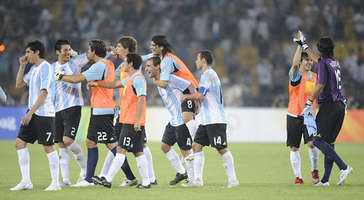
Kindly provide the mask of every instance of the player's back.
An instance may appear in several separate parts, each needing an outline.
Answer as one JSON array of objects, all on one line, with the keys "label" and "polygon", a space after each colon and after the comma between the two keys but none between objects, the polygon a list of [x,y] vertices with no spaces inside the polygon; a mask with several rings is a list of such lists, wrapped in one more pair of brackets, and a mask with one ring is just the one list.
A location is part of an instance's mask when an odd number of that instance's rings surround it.
[{"label": "player's back", "polygon": [[200,81],[200,88],[204,86],[207,90],[204,100],[202,102],[201,112],[202,118],[202,122],[203,124],[226,123],[224,108],[224,103],[222,94],[221,83],[219,78],[216,72],[211,68],[210,68],[204,72],[201,76]]}]

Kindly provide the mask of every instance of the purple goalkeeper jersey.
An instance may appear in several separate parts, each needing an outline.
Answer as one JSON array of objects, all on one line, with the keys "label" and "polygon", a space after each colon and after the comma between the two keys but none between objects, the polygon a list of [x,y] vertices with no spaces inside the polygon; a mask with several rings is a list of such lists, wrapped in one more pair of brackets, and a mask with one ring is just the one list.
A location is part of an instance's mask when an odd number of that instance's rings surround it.
[{"label": "purple goalkeeper jersey", "polygon": [[336,102],[340,101],[344,102],[346,98],[345,97],[343,92],[341,76],[341,69],[339,63],[339,62],[332,58],[326,57],[321,57],[316,67],[317,67],[317,73],[318,77],[317,84],[319,84],[324,85],[324,89],[321,93],[318,98],[318,102],[319,104],[331,102]]}]

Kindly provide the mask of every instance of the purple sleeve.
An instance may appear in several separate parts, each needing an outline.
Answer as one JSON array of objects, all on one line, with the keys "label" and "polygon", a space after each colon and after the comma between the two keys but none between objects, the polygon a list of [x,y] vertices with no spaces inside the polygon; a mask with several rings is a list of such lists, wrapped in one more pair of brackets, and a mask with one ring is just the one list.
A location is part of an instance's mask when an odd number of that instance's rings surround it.
[{"label": "purple sleeve", "polygon": [[318,74],[317,80],[317,84],[326,85],[327,79],[327,69],[325,67],[325,63],[322,61],[321,61],[317,64],[316,68],[317,66],[317,76]]}]

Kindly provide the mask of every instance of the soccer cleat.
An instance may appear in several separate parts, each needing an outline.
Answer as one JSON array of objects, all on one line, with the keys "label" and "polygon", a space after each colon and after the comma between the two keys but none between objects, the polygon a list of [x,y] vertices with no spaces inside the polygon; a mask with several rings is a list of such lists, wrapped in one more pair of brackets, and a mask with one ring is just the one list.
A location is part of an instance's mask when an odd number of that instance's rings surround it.
[{"label": "soccer cleat", "polygon": [[234,180],[236,181],[229,182],[226,184],[226,188],[231,188],[239,186],[240,184],[238,180]]},{"label": "soccer cleat", "polygon": [[319,171],[318,170],[314,170],[311,172],[312,182],[313,184],[317,184],[320,180],[319,175]]},{"label": "soccer cleat", "polygon": [[141,184],[139,184],[135,187],[138,189],[150,189],[151,188],[151,184],[149,184],[145,186]]},{"label": "soccer cleat", "polygon": [[60,188],[70,187],[71,186],[71,182],[69,181],[63,181],[60,186],[62,187]]},{"label": "soccer cleat", "polygon": [[106,181],[105,177],[103,177],[93,176],[92,178],[92,182],[96,185],[102,185],[104,180],[105,181]]},{"label": "soccer cleat", "polygon": [[101,181],[100,185],[102,185],[107,188],[111,188],[112,184],[112,183],[107,181],[106,179],[107,178],[101,177]]},{"label": "soccer cleat", "polygon": [[200,187],[194,183],[196,182],[186,180],[186,182],[181,184],[182,187]]},{"label": "soccer cleat", "polygon": [[313,186],[320,187],[328,187],[330,185],[329,182],[322,183],[321,181],[317,183]]},{"label": "soccer cleat", "polygon": [[25,190],[29,190],[33,189],[33,186],[31,182],[21,182],[19,183],[15,186],[11,188],[10,187],[10,191],[14,191]]},{"label": "soccer cleat", "polygon": [[347,167],[348,168],[344,170],[340,170],[339,182],[338,180],[337,185],[342,186],[344,183],[349,174],[352,173],[353,168],[348,165]]},{"label": "soccer cleat", "polygon": [[303,179],[299,177],[296,177],[295,180],[295,184],[297,185],[304,184]]},{"label": "soccer cleat", "polygon": [[46,189],[43,190],[46,191],[55,191],[63,189],[61,187],[58,183],[54,183],[50,184]]},{"label": "soccer cleat", "polygon": [[177,173],[174,179],[175,180],[170,181],[169,185],[172,186],[176,185],[177,184],[183,180],[187,179],[188,178],[187,173],[182,174],[178,173]]},{"label": "soccer cleat", "polygon": [[72,187],[87,187],[94,186],[94,183],[86,181],[87,180],[83,180],[71,186]]},{"label": "soccer cleat", "polygon": [[132,180],[126,179],[124,179],[120,185],[120,187],[129,187],[137,185],[138,183],[137,179]]},{"label": "soccer cleat", "polygon": [[149,184],[153,185],[158,185],[158,183],[156,179],[154,181]]}]

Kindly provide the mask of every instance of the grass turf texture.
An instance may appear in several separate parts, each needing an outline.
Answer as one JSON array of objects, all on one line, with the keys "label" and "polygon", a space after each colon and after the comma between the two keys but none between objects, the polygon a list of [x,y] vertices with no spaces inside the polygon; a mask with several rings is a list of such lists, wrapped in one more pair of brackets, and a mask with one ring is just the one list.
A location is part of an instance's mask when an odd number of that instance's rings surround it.
[{"label": "grass turf texture", "polygon": [[[120,188],[119,185],[123,177],[120,172],[115,178],[112,189],[108,189],[98,186],[87,188],[66,188],[60,191],[48,192],[43,191],[50,183],[50,175],[47,158],[40,145],[29,145],[31,161],[31,177],[34,187],[31,191],[10,192],[9,188],[15,186],[20,180],[20,173],[17,161],[17,155],[12,141],[0,141],[0,156],[1,160],[0,169],[0,200],[17,199],[25,200],[62,199],[76,200],[89,199],[100,199],[104,200],[119,199],[146,199],[167,200],[205,199],[209,200],[216,199],[222,200],[239,199],[275,199],[284,200],[301,199],[310,200],[321,199],[339,200],[350,199],[355,200],[364,198],[364,144],[338,144],[336,148],[346,161],[354,168],[354,172],[349,177],[343,187],[336,186],[339,173],[335,165],[330,182],[330,188],[316,188],[312,186],[310,175],[310,165],[307,154],[307,146],[303,147],[301,151],[302,165],[302,171],[305,184],[297,186],[293,184],[294,178],[290,167],[288,150],[284,144],[231,144],[230,148],[234,156],[237,175],[241,185],[235,188],[229,189],[223,188],[226,178],[221,159],[212,148],[205,148],[204,188],[197,188],[169,187],[168,182],[174,177],[175,173],[167,160],[159,148],[159,143],[153,143],[149,144],[153,153],[154,165],[158,181],[158,185],[149,190],[140,190],[133,188]],[[70,162],[72,184],[78,179],[79,170],[73,158]],[[106,153],[105,146],[99,145],[99,158],[96,174],[100,171]],[[138,174],[133,156],[129,153],[128,157],[134,173]],[[320,176],[323,171],[323,156],[320,154]]]}]

